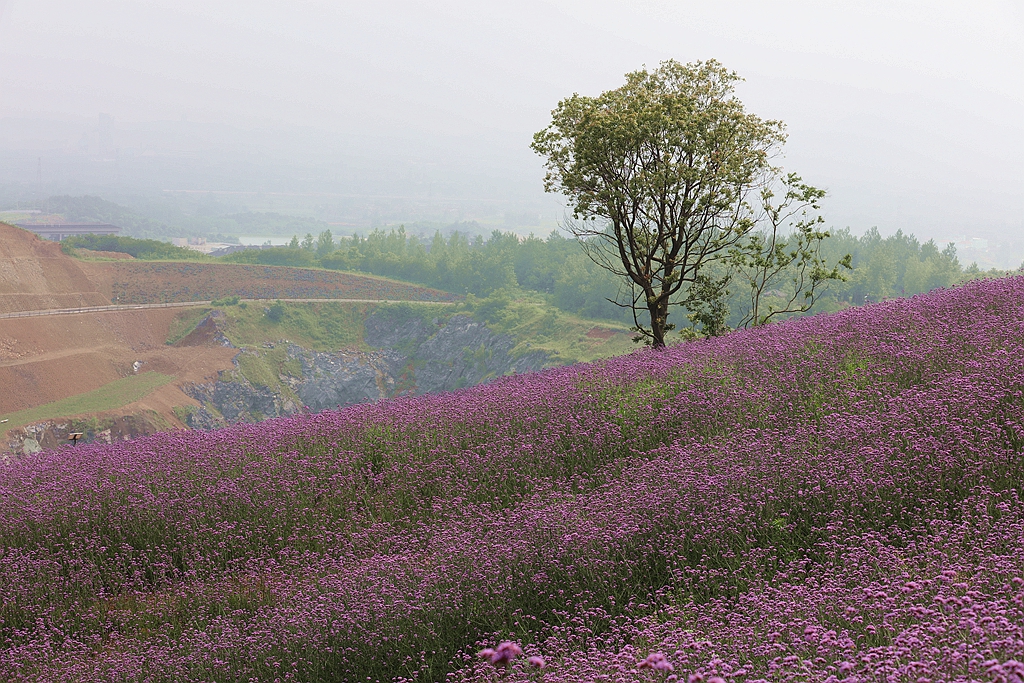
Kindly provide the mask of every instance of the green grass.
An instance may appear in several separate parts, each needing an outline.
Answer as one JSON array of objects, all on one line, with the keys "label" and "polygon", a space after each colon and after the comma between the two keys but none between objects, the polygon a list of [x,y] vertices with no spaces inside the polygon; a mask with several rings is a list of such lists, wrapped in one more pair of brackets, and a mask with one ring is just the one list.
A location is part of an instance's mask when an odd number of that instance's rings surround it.
[{"label": "green grass", "polygon": [[295,399],[291,391],[279,381],[282,374],[301,376],[301,366],[296,359],[288,360],[283,340],[314,351],[370,350],[363,340],[365,318],[372,313],[375,304],[343,302],[333,303],[282,303],[283,313],[277,321],[266,315],[273,302],[233,303],[225,301],[221,305],[184,310],[174,318],[166,343],[173,344],[187,335],[214,309],[224,313],[220,328],[230,342],[243,351],[238,357],[238,373],[253,384],[265,387]]},{"label": "green grass", "polygon": [[[545,351],[552,355],[553,364],[587,362],[629,353],[637,348],[628,326],[620,323],[587,319],[565,312],[546,302],[542,296],[519,293],[509,294],[499,292],[486,299],[469,298],[460,307],[482,321],[495,333],[511,335],[517,343],[512,352],[514,356],[537,350]],[[586,336],[594,328],[619,332],[608,339]]]},{"label": "green grass", "polygon": [[264,302],[183,309],[172,323],[166,344],[173,344],[187,335],[215,308],[226,315],[223,327],[224,335],[238,348],[260,347],[267,343],[278,343],[284,340],[315,351],[372,350],[364,342],[364,321],[379,306],[402,306],[422,312],[424,318],[443,316],[456,308],[452,303],[415,302],[389,305],[383,304],[344,302],[299,303],[282,302],[284,313],[277,322],[268,317],[267,311],[274,303]]},{"label": "green grass", "polygon": [[[380,304],[344,302],[316,303],[282,302],[280,317],[269,316],[271,302],[241,304],[225,301],[217,306],[181,310],[172,323],[167,343],[175,343],[189,333],[213,310],[222,311],[221,328],[228,340],[242,351],[237,357],[237,376],[298,401],[293,393],[281,379],[281,375],[302,376],[299,360],[288,358],[284,341],[315,351],[328,352],[343,350],[372,351],[365,341],[365,320],[376,311],[386,311],[397,326],[417,317],[430,325],[434,318],[445,319],[454,314],[471,314],[496,333],[510,335],[515,341],[513,356],[542,350],[550,355],[550,365],[590,361],[628,353],[635,348],[628,328],[620,324],[588,320],[559,310],[539,297],[529,297],[516,293],[516,298],[501,294],[485,299],[471,298],[462,304],[411,302]],[[466,349],[467,360],[486,363],[485,349]],[[586,336],[594,327],[619,332],[608,339]],[[412,352],[412,347],[398,351]]]},{"label": "green grass", "polygon": [[[380,304],[346,302],[308,303],[283,302],[284,312],[279,321],[271,320],[266,313],[272,302],[217,306],[226,316],[224,334],[231,342],[241,348],[256,347],[285,340],[315,351],[371,350],[364,342],[364,321],[374,310],[385,309],[402,320],[418,317],[426,321],[459,313],[469,313],[486,324],[493,332],[511,335],[517,342],[513,354],[541,350],[551,353],[559,363],[586,362],[630,352],[636,348],[628,327],[620,323],[587,319],[565,312],[546,302],[543,297],[517,293],[512,296],[498,294],[486,299],[472,298],[462,304],[419,302]],[[181,310],[172,325],[167,343],[172,344],[185,337],[214,307],[198,307]],[[620,332],[610,338],[588,337],[586,333],[595,328]]]},{"label": "green grass", "polygon": [[0,415],[0,419],[7,419],[8,423],[0,424],[0,436],[4,435],[8,430],[41,421],[70,416],[114,410],[141,399],[154,390],[174,380],[173,376],[152,372],[121,378],[92,391],[70,397],[46,404],[5,415]]},{"label": "green grass", "polygon": [[[552,364],[586,362],[628,353],[636,348],[628,327],[619,323],[586,319],[563,311],[546,302],[543,297],[517,293],[510,295],[500,293],[486,299],[470,298],[462,304],[419,302],[380,304],[344,302],[314,303],[283,303],[283,315],[276,321],[267,315],[271,302],[216,306],[225,314],[223,332],[236,347],[261,350],[284,340],[315,351],[372,350],[364,341],[365,321],[375,310],[387,310],[399,323],[414,318],[420,318],[429,323],[434,318],[445,319],[454,313],[471,314],[496,333],[509,335],[516,340],[513,355],[539,350],[552,355]],[[172,324],[167,343],[173,344],[188,334],[215,307],[200,307],[181,310]],[[594,328],[618,332],[608,339],[586,336]],[[255,371],[243,373],[258,383],[274,386],[255,379],[260,373]]]},{"label": "green grass", "polygon": [[183,308],[175,317],[171,323],[168,337],[165,342],[168,345],[173,345],[193,331],[203,318],[211,312],[212,307],[206,306],[201,307],[191,307]]},{"label": "green grass", "polygon": [[353,303],[283,303],[284,311],[280,319],[276,322],[266,315],[272,303],[250,303],[245,309],[240,306],[226,306],[222,308],[228,319],[225,334],[232,343],[240,347],[261,345],[265,342],[278,342],[285,339],[304,347],[318,351],[334,351],[344,349],[366,349],[363,340],[364,320],[371,311],[373,304]]}]

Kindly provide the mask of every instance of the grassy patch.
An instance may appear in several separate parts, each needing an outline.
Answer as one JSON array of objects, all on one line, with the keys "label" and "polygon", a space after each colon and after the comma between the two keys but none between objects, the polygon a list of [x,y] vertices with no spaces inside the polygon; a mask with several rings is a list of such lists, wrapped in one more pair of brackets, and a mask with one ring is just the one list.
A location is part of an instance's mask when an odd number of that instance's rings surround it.
[{"label": "grassy patch", "polygon": [[[344,302],[312,303],[269,302],[249,305],[225,305],[216,308],[225,314],[224,335],[238,348],[260,347],[285,340],[314,351],[371,350],[364,341],[365,319],[376,310],[386,310],[398,324],[417,318],[427,322],[457,313],[470,313],[496,333],[509,335],[516,340],[513,356],[539,350],[551,353],[555,364],[591,361],[628,353],[636,348],[628,327],[619,323],[589,320],[560,310],[538,296],[517,295],[513,297],[500,293],[486,299],[471,298],[464,304],[413,302],[382,304]],[[188,334],[213,308],[204,307],[184,309],[172,323],[167,343],[173,344]],[[268,315],[274,306],[280,306],[275,315]]]},{"label": "grassy patch", "polygon": [[589,320],[563,311],[548,303],[540,296],[503,293],[499,292],[485,299],[468,298],[461,307],[486,324],[492,331],[512,336],[518,343],[512,350],[513,356],[539,350],[545,351],[552,355],[555,364],[592,361],[631,352],[636,348],[628,327],[619,323]]},{"label": "grassy patch", "polygon": [[273,349],[262,352],[243,353],[237,359],[240,373],[254,385],[264,387],[275,391],[280,390],[281,386],[278,374],[274,372],[274,366],[281,363],[274,363],[278,354],[274,353],[279,351],[283,354],[283,349]]},{"label": "grassy patch", "polygon": [[[172,322],[166,344],[174,344],[189,334],[213,310],[218,310],[226,315],[220,324],[226,337],[238,348],[256,347],[285,340],[318,351],[330,351],[355,348],[363,349],[364,320],[375,305],[362,303],[275,303],[271,302],[250,304],[228,302],[220,306],[183,309]],[[279,315],[267,315],[277,306]]]},{"label": "grassy patch", "polygon": [[8,419],[7,423],[0,425],[0,436],[8,430],[41,421],[81,414],[102,412],[117,409],[141,399],[154,390],[172,381],[174,377],[154,372],[148,372],[118,379],[95,390],[39,406],[1,416],[0,419]]},{"label": "grassy patch", "polygon": [[212,307],[191,307],[183,308],[175,317],[172,321],[170,327],[168,337],[165,342],[168,346],[176,343],[192,332],[195,328],[212,309]]},{"label": "grassy patch", "polygon": [[280,316],[271,316],[267,313],[275,304],[254,304],[244,308],[233,306],[222,309],[228,317],[224,335],[238,347],[258,346],[268,342],[278,342],[285,339],[304,347],[319,351],[332,351],[344,349],[363,348],[364,320],[372,308],[372,304],[352,303],[291,303],[283,302]]},{"label": "grassy patch", "polygon": [[260,386],[291,396],[292,392],[281,381],[282,376],[302,377],[302,371],[301,362],[297,359],[288,357],[286,349],[282,346],[272,348],[247,349],[237,357],[240,374],[253,385]]}]

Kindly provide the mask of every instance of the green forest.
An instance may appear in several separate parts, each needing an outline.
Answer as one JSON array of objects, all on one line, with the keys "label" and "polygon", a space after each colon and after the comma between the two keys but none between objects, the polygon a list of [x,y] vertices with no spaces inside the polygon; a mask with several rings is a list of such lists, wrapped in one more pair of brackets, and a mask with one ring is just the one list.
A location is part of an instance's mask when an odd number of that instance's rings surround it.
[{"label": "green forest", "polygon": [[[512,233],[496,231],[487,239],[454,231],[447,237],[438,230],[430,240],[406,233],[403,226],[336,241],[328,230],[315,237],[309,233],[301,240],[296,236],[289,247],[243,251],[222,258],[230,262],[317,267],[362,272],[408,281],[483,299],[499,292],[532,291],[545,295],[552,304],[565,311],[586,317],[632,322],[631,310],[611,304],[608,299],[624,302],[623,281],[592,262],[577,241],[554,232],[545,239],[532,235],[524,239]],[[822,243],[822,257],[833,264],[849,253],[852,266],[843,282],[832,282],[812,312],[836,310],[846,306],[921,293],[974,278],[1001,275],[1002,271],[981,271],[975,266],[963,267],[952,244],[943,247],[902,232],[883,238],[875,228],[860,237],[842,228]],[[731,325],[743,316],[743,295],[737,291],[728,298]]]},{"label": "green forest", "polygon": [[[625,303],[624,281],[593,263],[576,240],[553,231],[546,239],[534,235],[524,238],[510,232],[494,231],[488,239],[459,230],[457,225],[446,235],[438,230],[430,239],[407,233],[403,226],[337,239],[327,229],[318,235],[295,236],[288,247],[250,249],[215,259],[156,240],[106,236],[85,236],[68,239],[64,244],[66,251],[77,248],[124,252],[141,259],[207,259],[225,262],[297,266],[367,273],[420,284],[481,299],[490,298],[506,299],[529,293],[543,296],[549,303],[563,311],[588,318],[633,323],[631,310],[609,303],[609,299]],[[845,281],[831,282],[811,313],[839,310],[843,307],[922,293],[973,279],[1003,275],[1004,271],[984,271],[972,264],[966,267],[959,261],[954,246],[919,241],[914,235],[900,231],[885,238],[874,228],[859,237],[842,228],[822,242],[821,255],[827,263],[836,263],[849,253],[852,269],[845,271]],[[726,301],[729,312],[728,323],[734,327],[750,307],[742,291],[730,291]],[[685,324],[685,310],[672,314],[680,328]]]}]

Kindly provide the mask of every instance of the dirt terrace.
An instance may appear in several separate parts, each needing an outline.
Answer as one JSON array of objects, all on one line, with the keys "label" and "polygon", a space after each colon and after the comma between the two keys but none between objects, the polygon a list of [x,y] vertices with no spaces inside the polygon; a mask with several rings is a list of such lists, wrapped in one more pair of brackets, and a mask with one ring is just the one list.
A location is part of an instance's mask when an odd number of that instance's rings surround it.
[{"label": "dirt terrace", "polygon": [[13,319],[0,321],[0,388],[0,415],[52,402],[66,397],[88,392],[133,373],[132,365],[136,360],[142,363],[140,371],[155,371],[174,376],[179,380],[148,395],[136,409],[152,409],[166,415],[174,405],[195,405],[194,401],[181,392],[176,385],[185,382],[204,382],[215,378],[218,370],[231,367],[231,360],[238,350],[215,345],[176,349],[165,344],[171,322],[181,312],[175,308],[150,310],[108,312],[84,315]]},{"label": "dirt terrace", "polygon": [[82,262],[80,266],[101,293],[117,304],[137,304],[211,300],[231,296],[249,299],[313,299],[322,298],[392,300],[453,301],[459,298],[455,295],[428,288],[371,277],[331,271],[278,266],[262,266],[238,264],[209,264],[205,263],[120,261],[116,262]]},{"label": "dirt terrace", "polygon": [[[42,240],[31,232],[0,223],[0,313],[97,306],[202,301],[227,297],[283,299],[309,298],[444,301],[457,300],[457,296],[427,288],[345,273],[285,267],[179,262],[143,262],[131,260],[81,261],[63,253],[58,243]],[[116,412],[121,416],[154,411],[172,426],[179,426],[171,408],[197,404],[179,389],[184,383],[213,381],[219,370],[231,368],[236,349],[226,348],[214,341],[184,348],[165,345],[171,325],[181,309],[149,309],[145,310],[92,312],[84,314],[0,319],[0,416],[88,392],[135,373],[134,362],[139,361],[138,372],[156,371],[177,378]]]}]

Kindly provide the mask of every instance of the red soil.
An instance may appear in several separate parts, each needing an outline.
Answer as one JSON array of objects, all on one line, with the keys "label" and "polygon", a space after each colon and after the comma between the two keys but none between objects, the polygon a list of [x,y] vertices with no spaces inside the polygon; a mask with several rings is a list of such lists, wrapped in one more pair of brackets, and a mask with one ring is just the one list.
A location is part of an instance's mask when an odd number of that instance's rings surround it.
[{"label": "red soil", "polygon": [[79,262],[69,257],[62,252],[59,244],[41,239],[31,232],[12,226],[0,223],[0,313],[56,308],[108,305],[110,301],[96,286],[83,271]]},{"label": "red soil", "polygon": [[153,409],[163,414],[175,405],[196,405],[175,386],[184,382],[202,382],[215,378],[218,370],[230,368],[236,350],[216,345],[176,348],[165,345],[171,322],[180,311],[169,309],[107,312],[82,315],[8,319],[0,322],[0,384],[4,389],[0,394],[0,414],[21,410],[89,391],[132,373],[132,364],[137,360],[143,362],[140,371],[156,371],[177,377],[179,381],[161,388],[141,401],[138,409]]},{"label": "red soil", "polygon": [[[172,425],[181,426],[173,414],[173,407],[198,404],[179,389],[182,384],[214,380],[219,370],[229,369],[237,350],[220,345],[210,330],[200,330],[184,344],[166,346],[171,323],[181,311],[175,308],[0,319],[0,416],[90,391],[132,373],[135,360],[143,363],[139,372],[156,371],[178,378],[139,401],[116,411],[113,415],[127,415],[153,409]],[[244,298],[338,298],[451,301],[458,297],[436,290],[339,272],[283,267],[176,262],[106,261],[80,261],[64,254],[58,243],[42,240],[33,233],[0,223],[0,313],[102,305],[207,300],[233,296]]]},{"label": "red soil", "polygon": [[299,298],[332,298],[455,301],[457,296],[437,290],[365,276],[331,271],[279,266],[264,266],[237,264],[212,264],[189,262],[145,262],[141,261],[103,262],[81,262],[81,267],[103,294],[119,304],[180,302],[210,300],[232,296],[250,299]]},{"label": "red soil", "polygon": [[605,340],[609,339],[617,334],[623,333],[622,331],[608,328],[594,327],[585,334],[589,338],[593,338]]}]

